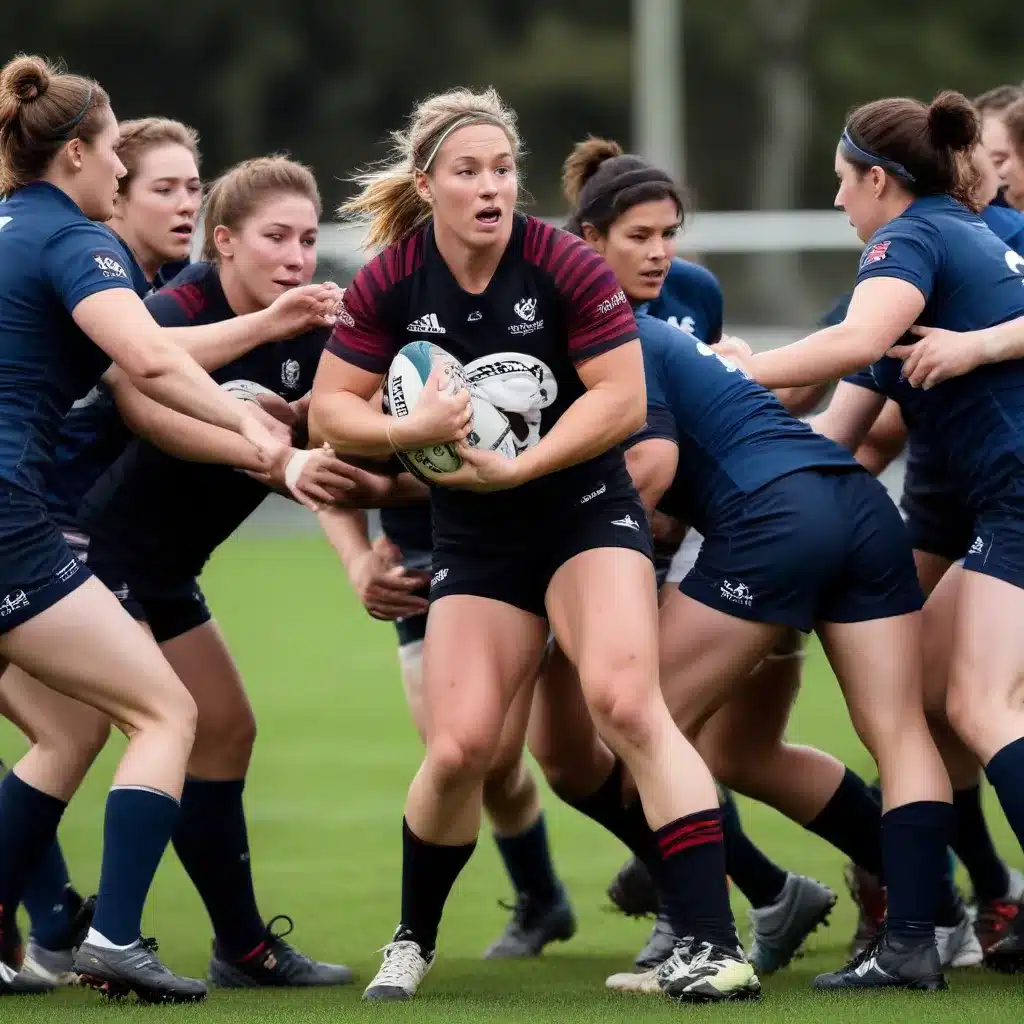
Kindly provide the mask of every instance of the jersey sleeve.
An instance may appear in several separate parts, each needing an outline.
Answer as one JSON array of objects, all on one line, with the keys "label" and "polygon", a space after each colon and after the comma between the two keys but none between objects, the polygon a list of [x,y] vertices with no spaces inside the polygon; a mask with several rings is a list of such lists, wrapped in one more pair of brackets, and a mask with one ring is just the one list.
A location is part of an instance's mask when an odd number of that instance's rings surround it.
[{"label": "jersey sleeve", "polygon": [[926,226],[918,220],[897,218],[874,235],[862,254],[857,277],[857,284],[871,278],[893,278],[905,281],[916,287],[927,301],[931,296],[936,278],[945,256],[941,240]]},{"label": "jersey sleeve", "polygon": [[166,288],[147,297],[144,301],[147,308],[158,324],[163,327],[182,327],[191,325],[204,305],[204,296],[198,284],[190,283],[182,285]]},{"label": "jersey sleeve", "polygon": [[599,254],[583,241],[561,231],[550,251],[549,264],[557,288],[566,303],[568,314],[568,351],[573,362],[578,364],[637,338],[638,332],[632,308],[611,268]]},{"label": "jersey sleeve", "polygon": [[647,414],[645,424],[624,442],[624,447],[628,448],[643,441],[658,438],[678,442],[679,437],[677,424],[667,398],[666,379],[667,370],[663,349],[663,343],[657,332],[645,330],[641,325],[640,334],[644,365],[647,400]]},{"label": "jersey sleeve", "polygon": [[824,328],[838,325],[844,321],[848,310],[852,292],[848,292],[841,297],[836,303],[821,319],[820,326]]},{"label": "jersey sleeve", "polygon": [[882,393],[869,366],[843,378],[844,382],[866,389],[875,393],[880,394]]},{"label": "jersey sleeve", "polygon": [[385,321],[382,309],[385,293],[382,254],[361,269],[345,291],[337,323],[326,346],[327,351],[352,364],[371,373],[382,374],[386,372],[398,348],[394,333]]},{"label": "jersey sleeve", "polygon": [[41,252],[41,267],[44,275],[69,313],[84,299],[98,292],[121,288],[134,291],[132,276],[128,268],[130,264],[121,244],[109,231],[94,223],[75,223],[57,232],[46,241]]}]

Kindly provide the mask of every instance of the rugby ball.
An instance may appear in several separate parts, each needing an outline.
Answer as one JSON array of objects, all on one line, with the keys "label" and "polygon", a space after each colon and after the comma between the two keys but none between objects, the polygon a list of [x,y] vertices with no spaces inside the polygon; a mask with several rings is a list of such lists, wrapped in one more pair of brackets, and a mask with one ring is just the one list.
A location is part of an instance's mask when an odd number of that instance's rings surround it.
[{"label": "rugby ball", "polygon": [[[397,418],[408,416],[413,411],[434,365],[439,363],[443,366],[450,394],[464,387],[470,389],[473,408],[472,429],[465,442],[470,446],[497,450],[510,459],[518,454],[509,422],[505,415],[484,397],[474,394],[462,366],[454,356],[431,342],[415,341],[404,346],[395,356],[389,369],[383,393],[384,411]],[[414,475],[428,483],[444,483],[444,477],[460,468],[462,463],[453,442],[400,452],[399,458],[405,467]]]},{"label": "rugby ball", "polygon": [[273,391],[255,382],[248,380],[238,379],[220,385],[222,390],[226,391],[234,397],[246,401],[258,404],[258,395],[277,395]]}]

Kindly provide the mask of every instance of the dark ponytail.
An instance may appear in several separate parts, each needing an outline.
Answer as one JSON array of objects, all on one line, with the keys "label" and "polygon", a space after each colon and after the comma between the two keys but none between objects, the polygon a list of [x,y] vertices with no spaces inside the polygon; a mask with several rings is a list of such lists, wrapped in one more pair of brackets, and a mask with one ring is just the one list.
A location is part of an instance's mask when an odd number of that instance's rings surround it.
[{"label": "dark ponytail", "polygon": [[972,104],[960,92],[946,91],[936,96],[929,106],[910,98],[886,98],[856,108],[850,116],[840,142],[840,151],[847,161],[863,169],[878,165],[916,196],[948,194],[970,208],[977,208],[973,196],[979,179],[970,158],[973,150],[980,142],[980,120]]},{"label": "dark ponytail", "polygon": [[584,224],[590,224],[604,237],[615,220],[631,208],[642,203],[670,199],[675,201],[681,220],[685,212],[685,205],[679,188],[669,175],[636,156],[624,153],[621,146],[614,141],[591,137],[576,144],[563,166],[563,192],[573,211],[565,229],[582,237]]}]

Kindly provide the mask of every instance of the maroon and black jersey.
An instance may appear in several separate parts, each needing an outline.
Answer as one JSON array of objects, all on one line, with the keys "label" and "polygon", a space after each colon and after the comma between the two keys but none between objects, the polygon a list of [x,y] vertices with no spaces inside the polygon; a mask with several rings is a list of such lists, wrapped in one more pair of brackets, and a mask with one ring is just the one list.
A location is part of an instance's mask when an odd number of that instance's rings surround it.
[{"label": "maroon and black jersey", "polygon": [[[386,373],[395,354],[410,340],[430,340],[460,360],[474,389],[507,414],[521,450],[534,445],[585,390],[575,366],[638,337],[633,311],[609,265],[581,239],[532,217],[517,215],[506,250],[485,292],[471,295],[460,287],[436,247],[432,223],[384,251],[360,270],[346,291],[340,321],[326,347],[337,356],[372,373]],[[435,539],[450,541],[510,529],[521,544],[522,532],[566,507],[601,496],[634,493],[620,448],[616,447],[596,458],[506,491],[484,494],[432,486]]]}]

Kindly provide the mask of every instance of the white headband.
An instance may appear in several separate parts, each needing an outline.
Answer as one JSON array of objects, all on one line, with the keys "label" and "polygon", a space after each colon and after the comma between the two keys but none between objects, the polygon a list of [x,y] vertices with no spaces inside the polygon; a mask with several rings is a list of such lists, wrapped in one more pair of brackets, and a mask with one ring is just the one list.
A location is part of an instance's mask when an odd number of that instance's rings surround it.
[{"label": "white headband", "polygon": [[478,123],[489,123],[504,129],[505,127],[498,118],[483,111],[479,112],[471,112],[461,116],[454,121],[443,131],[424,164],[419,170],[423,173],[427,173],[444,141],[455,131],[462,127]]}]

